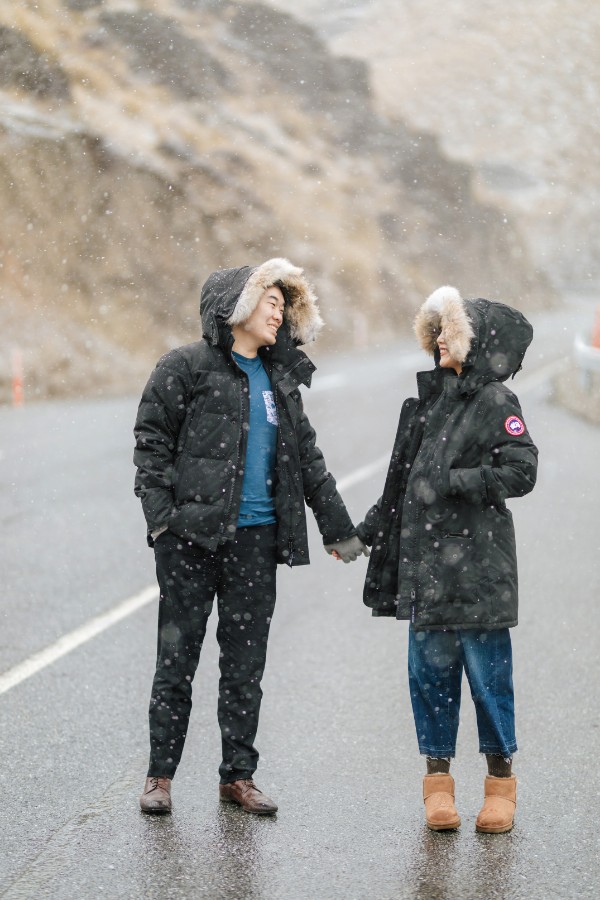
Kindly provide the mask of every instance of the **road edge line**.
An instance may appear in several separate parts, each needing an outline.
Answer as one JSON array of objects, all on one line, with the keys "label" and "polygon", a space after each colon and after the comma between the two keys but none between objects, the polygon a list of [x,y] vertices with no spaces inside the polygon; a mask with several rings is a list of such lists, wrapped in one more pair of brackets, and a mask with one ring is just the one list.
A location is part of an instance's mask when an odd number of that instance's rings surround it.
[{"label": "road edge line", "polygon": [[96,636],[157,598],[158,594],[158,587],[152,584],[105,613],[95,617],[72,631],[64,635],[50,645],[0,675],[0,696]]},{"label": "road edge line", "polygon": [[353,472],[337,481],[337,487],[340,492],[344,491],[367,479],[381,470],[388,465],[391,454],[391,448],[390,451],[376,460],[357,469]]}]

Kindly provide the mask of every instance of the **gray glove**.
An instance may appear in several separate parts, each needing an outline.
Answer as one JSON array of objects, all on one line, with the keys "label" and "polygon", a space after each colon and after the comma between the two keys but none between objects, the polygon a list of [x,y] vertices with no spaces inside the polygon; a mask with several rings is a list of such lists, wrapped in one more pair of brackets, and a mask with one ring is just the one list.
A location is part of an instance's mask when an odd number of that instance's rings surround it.
[{"label": "gray glove", "polygon": [[336,543],[324,545],[326,552],[330,554],[337,553],[344,563],[348,563],[357,559],[359,555],[363,554],[368,557],[370,552],[366,545],[362,542],[358,536],[354,536],[350,538]]}]

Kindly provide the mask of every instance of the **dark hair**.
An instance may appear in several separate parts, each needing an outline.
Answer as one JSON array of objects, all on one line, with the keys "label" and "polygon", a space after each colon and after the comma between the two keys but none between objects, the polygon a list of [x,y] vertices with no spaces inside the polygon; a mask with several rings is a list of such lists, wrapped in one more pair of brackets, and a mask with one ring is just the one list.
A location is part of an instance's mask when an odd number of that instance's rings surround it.
[{"label": "dark hair", "polygon": [[291,303],[291,299],[289,290],[286,284],[282,281],[279,280],[275,282],[273,286],[277,286],[281,291],[283,295],[285,305],[289,305]]}]

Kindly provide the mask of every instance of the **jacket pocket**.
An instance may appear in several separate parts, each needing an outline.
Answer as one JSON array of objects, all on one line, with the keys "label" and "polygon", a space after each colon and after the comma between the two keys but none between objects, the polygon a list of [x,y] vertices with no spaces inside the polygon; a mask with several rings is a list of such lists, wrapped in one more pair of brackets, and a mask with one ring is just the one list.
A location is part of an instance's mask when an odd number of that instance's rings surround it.
[{"label": "jacket pocket", "polygon": [[459,534],[448,534],[434,541],[434,563],[436,587],[436,593],[439,598],[451,603],[477,602],[480,591],[480,587],[475,556],[475,543],[473,538]]}]

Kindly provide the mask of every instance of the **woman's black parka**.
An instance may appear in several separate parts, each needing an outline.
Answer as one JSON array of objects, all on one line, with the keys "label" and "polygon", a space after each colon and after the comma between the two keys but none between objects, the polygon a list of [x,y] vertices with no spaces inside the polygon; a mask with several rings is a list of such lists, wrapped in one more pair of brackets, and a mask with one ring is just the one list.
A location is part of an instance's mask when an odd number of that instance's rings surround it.
[{"label": "woman's black parka", "polygon": [[[434,293],[417,318],[416,329],[423,347],[435,356],[436,369],[417,374],[418,398],[406,400],[403,406],[383,495],[356,530],[363,541],[372,546],[363,599],[375,614],[408,619],[419,629],[500,628],[518,624],[518,587],[516,549],[512,517],[505,500],[531,492],[536,480],[537,450],[526,428],[518,400],[503,382],[519,370],[533,330],[521,313],[505,305],[484,300],[462,300],[454,289],[444,288]],[[453,359],[464,360],[461,374],[440,367],[436,339],[442,325]]]},{"label": "woman's black parka", "polygon": [[245,267],[214,272],[203,287],[200,309],[204,339],[171,351],[159,361],[144,390],[136,419],[134,461],[137,468],[135,491],[142,501],[150,545],[152,533],[166,526],[176,535],[212,552],[235,535],[240,504],[249,416],[248,377],[233,360],[231,324],[246,321],[265,288],[278,283],[287,301],[276,343],[259,351],[272,384],[279,420],[274,496],[277,519],[278,560],[291,566],[309,563],[305,501],[313,511],[325,543],[337,542],[357,534],[315,440],[315,433],[303,409],[299,384],[309,385],[315,366],[296,345],[313,339],[321,323],[315,299],[300,270],[285,260],[275,259],[255,268]]}]

